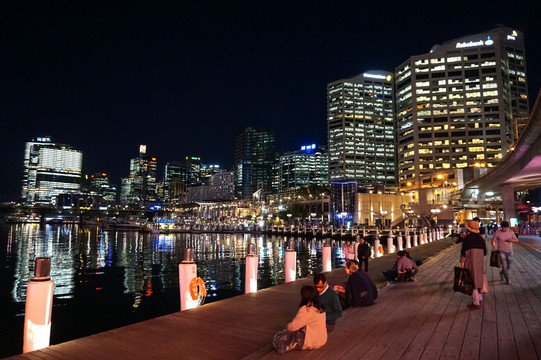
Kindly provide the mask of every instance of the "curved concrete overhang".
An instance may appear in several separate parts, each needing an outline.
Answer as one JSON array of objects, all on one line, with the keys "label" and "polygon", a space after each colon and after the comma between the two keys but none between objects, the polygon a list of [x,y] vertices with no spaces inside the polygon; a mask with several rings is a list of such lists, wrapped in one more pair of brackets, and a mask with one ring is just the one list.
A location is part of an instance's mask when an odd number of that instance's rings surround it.
[{"label": "curved concrete overhang", "polygon": [[470,201],[473,191],[478,191],[479,195],[488,192],[499,193],[504,185],[512,185],[515,191],[534,189],[541,186],[541,90],[540,90],[533,108],[527,123],[518,141],[513,150],[508,153],[496,166],[488,170],[486,174],[481,177],[470,182],[465,185],[461,197],[463,201]]}]

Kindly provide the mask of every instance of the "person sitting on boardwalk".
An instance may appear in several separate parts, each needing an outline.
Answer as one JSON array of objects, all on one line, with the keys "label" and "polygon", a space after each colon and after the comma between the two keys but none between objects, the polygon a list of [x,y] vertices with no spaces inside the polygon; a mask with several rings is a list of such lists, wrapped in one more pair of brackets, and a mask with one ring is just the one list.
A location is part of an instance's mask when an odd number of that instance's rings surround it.
[{"label": "person sitting on boardwalk", "polygon": [[286,329],[279,332],[274,336],[273,345],[278,353],[281,354],[291,350],[316,349],[322,347],[327,341],[326,317],[324,307],[319,301],[319,296],[317,290],[311,286],[303,286],[300,292],[301,296],[301,300],[297,314],[291,322],[287,324]]},{"label": "person sitting on boardwalk", "polygon": [[338,285],[334,287],[342,301],[343,308],[350,306],[356,307],[359,306],[371,306],[374,302],[374,297],[372,288],[366,274],[358,269],[358,264],[355,260],[346,262],[345,270],[348,277],[348,279],[345,287]]},{"label": "person sitting on boardwalk", "polygon": [[474,289],[472,295],[472,306],[478,308],[483,298],[482,297],[481,290],[483,287],[485,279],[484,270],[485,257],[487,252],[485,241],[479,234],[479,224],[477,221],[471,220],[466,225],[468,232],[462,244],[460,261],[462,268],[468,269],[473,281]]},{"label": "person sitting on boardwalk", "polygon": [[344,257],[346,261],[353,260],[355,256],[354,246],[352,244],[350,240],[347,240],[345,244],[343,249]]},{"label": "person sitting on boardwalk", "polygon": [[397,262],[397,275],[398,281],[415,281],[414,276],[418,273],[419,269],[415,262],[413,260],[406,256],[406,252],[403,250],[397,252],[398,259]]},{"label": "person sitting on boardwalk", "polygon": [[324,306],[326,315],[326,320],[327,332],[330,332],[334,330],[336,322],[342,315],[343,310],[337,293],[331,288],[329,286],[327,282],[326,277],[323,273],[316,273],[313,278],[315,287],[319,294],[319,302]]},{"label": "person sitting on boardwalk", "polygon": [[371,250],[370,246],[365,240],[362,236],[360,240],[357,251],[358,255],[358,260],[360,264],[361,268],[364,262],[365,271],[367,274],[368,270],[368,261],[371,255]]},{"label": "person sitting on boardwalk", "polygon": [[[398,274],[398,261],[399,261],[401,257],[400,257],[397,252],[397,259],[391,269],[382,272],[384,276],[389,283],[393,283],[397,280]],[[402,250],[405,255],[405,257],[409,259],[415,263],[418,267],[422,262],[420,260],[416,261],[412,258],[407,250]]]}]

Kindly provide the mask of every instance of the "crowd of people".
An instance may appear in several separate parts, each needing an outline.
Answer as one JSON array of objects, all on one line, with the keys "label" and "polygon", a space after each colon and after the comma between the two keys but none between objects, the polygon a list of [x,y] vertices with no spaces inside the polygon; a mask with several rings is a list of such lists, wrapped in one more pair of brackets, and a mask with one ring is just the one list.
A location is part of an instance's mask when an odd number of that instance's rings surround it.
[{"label": "crowd of people", "polygon": [[[350,307],[372,306],[378,296],[378,290],[375,283],[368,274],[368,263],[371,256],[371,247],[365,239],[361,236],[357,249],[357,261],[355,257],[355,248],[351,241],[347,240],[342,250],[346,262],[344,267],[347,279],[344,283],[332,286],[328,284],[327,279],[324,273],[318,273],[314,275],[313,280],[314,286],[303,286],[300,291],[301,301],[296,315],[292,321],[286,325],[285,329],[275,334],[273,344],[278,354],[293,350],[316,349],[324,345],[327,340],[327,334],[333,331],[338,320],[342,315],[344,310]],[[415,263],[406,252],[400,250],[396,263],[396,278],[406,281],[413,280],[418,268]]]}]

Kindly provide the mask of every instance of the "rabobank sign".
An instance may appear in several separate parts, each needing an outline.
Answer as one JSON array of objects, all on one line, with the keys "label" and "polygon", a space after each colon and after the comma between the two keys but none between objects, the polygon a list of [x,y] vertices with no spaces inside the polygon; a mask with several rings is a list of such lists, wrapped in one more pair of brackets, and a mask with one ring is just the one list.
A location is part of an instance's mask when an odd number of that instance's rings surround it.
[{"label": "rabobank sign", "polygon": [[471,41],[465,42],[460,42],[456,43],[456,48],[465,48],[481,46],[489,46],[493,44],[494,42],[489,35],[486,40]]}]

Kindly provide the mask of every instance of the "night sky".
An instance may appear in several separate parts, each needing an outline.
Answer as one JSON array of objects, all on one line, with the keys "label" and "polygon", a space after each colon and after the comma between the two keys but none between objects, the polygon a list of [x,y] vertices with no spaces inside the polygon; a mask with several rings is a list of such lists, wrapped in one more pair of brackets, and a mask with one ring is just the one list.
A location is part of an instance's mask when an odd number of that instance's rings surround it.
[{"label": "night sky", "polygon": [[434,44],[491,29],[500,24],[516,28],[525,34],[527,66],[531,107],[541,86],[541,1],[451,1],[447,2],[374,1],[310,2],[306,1],[246,2],[229,1],[153,2],[5,1],[0,5],[0,118],[4,127],[0,146],[3,162],[0,168],[0,201],[16,200],[20,194],[24,143],[38,136],[51,136],[59,143],[69,144],[83,151],[83,173],[108,172],[114,184],[120,185],[120,178],[129,175],[129,159],[138,156],[139,144],[147,144],[147,154],[158,157],[160,179],[165,162],[182,159],[187,155],[201,156],[203,163],[217,163],[229,169],[233,163],[234,135],[247,126],[267,128],[275,131],[277,151],[297,149],[303,143],[326,143],[326,86],[329,82],[377,69],[391,71],[410,56],[428,52]]}]

